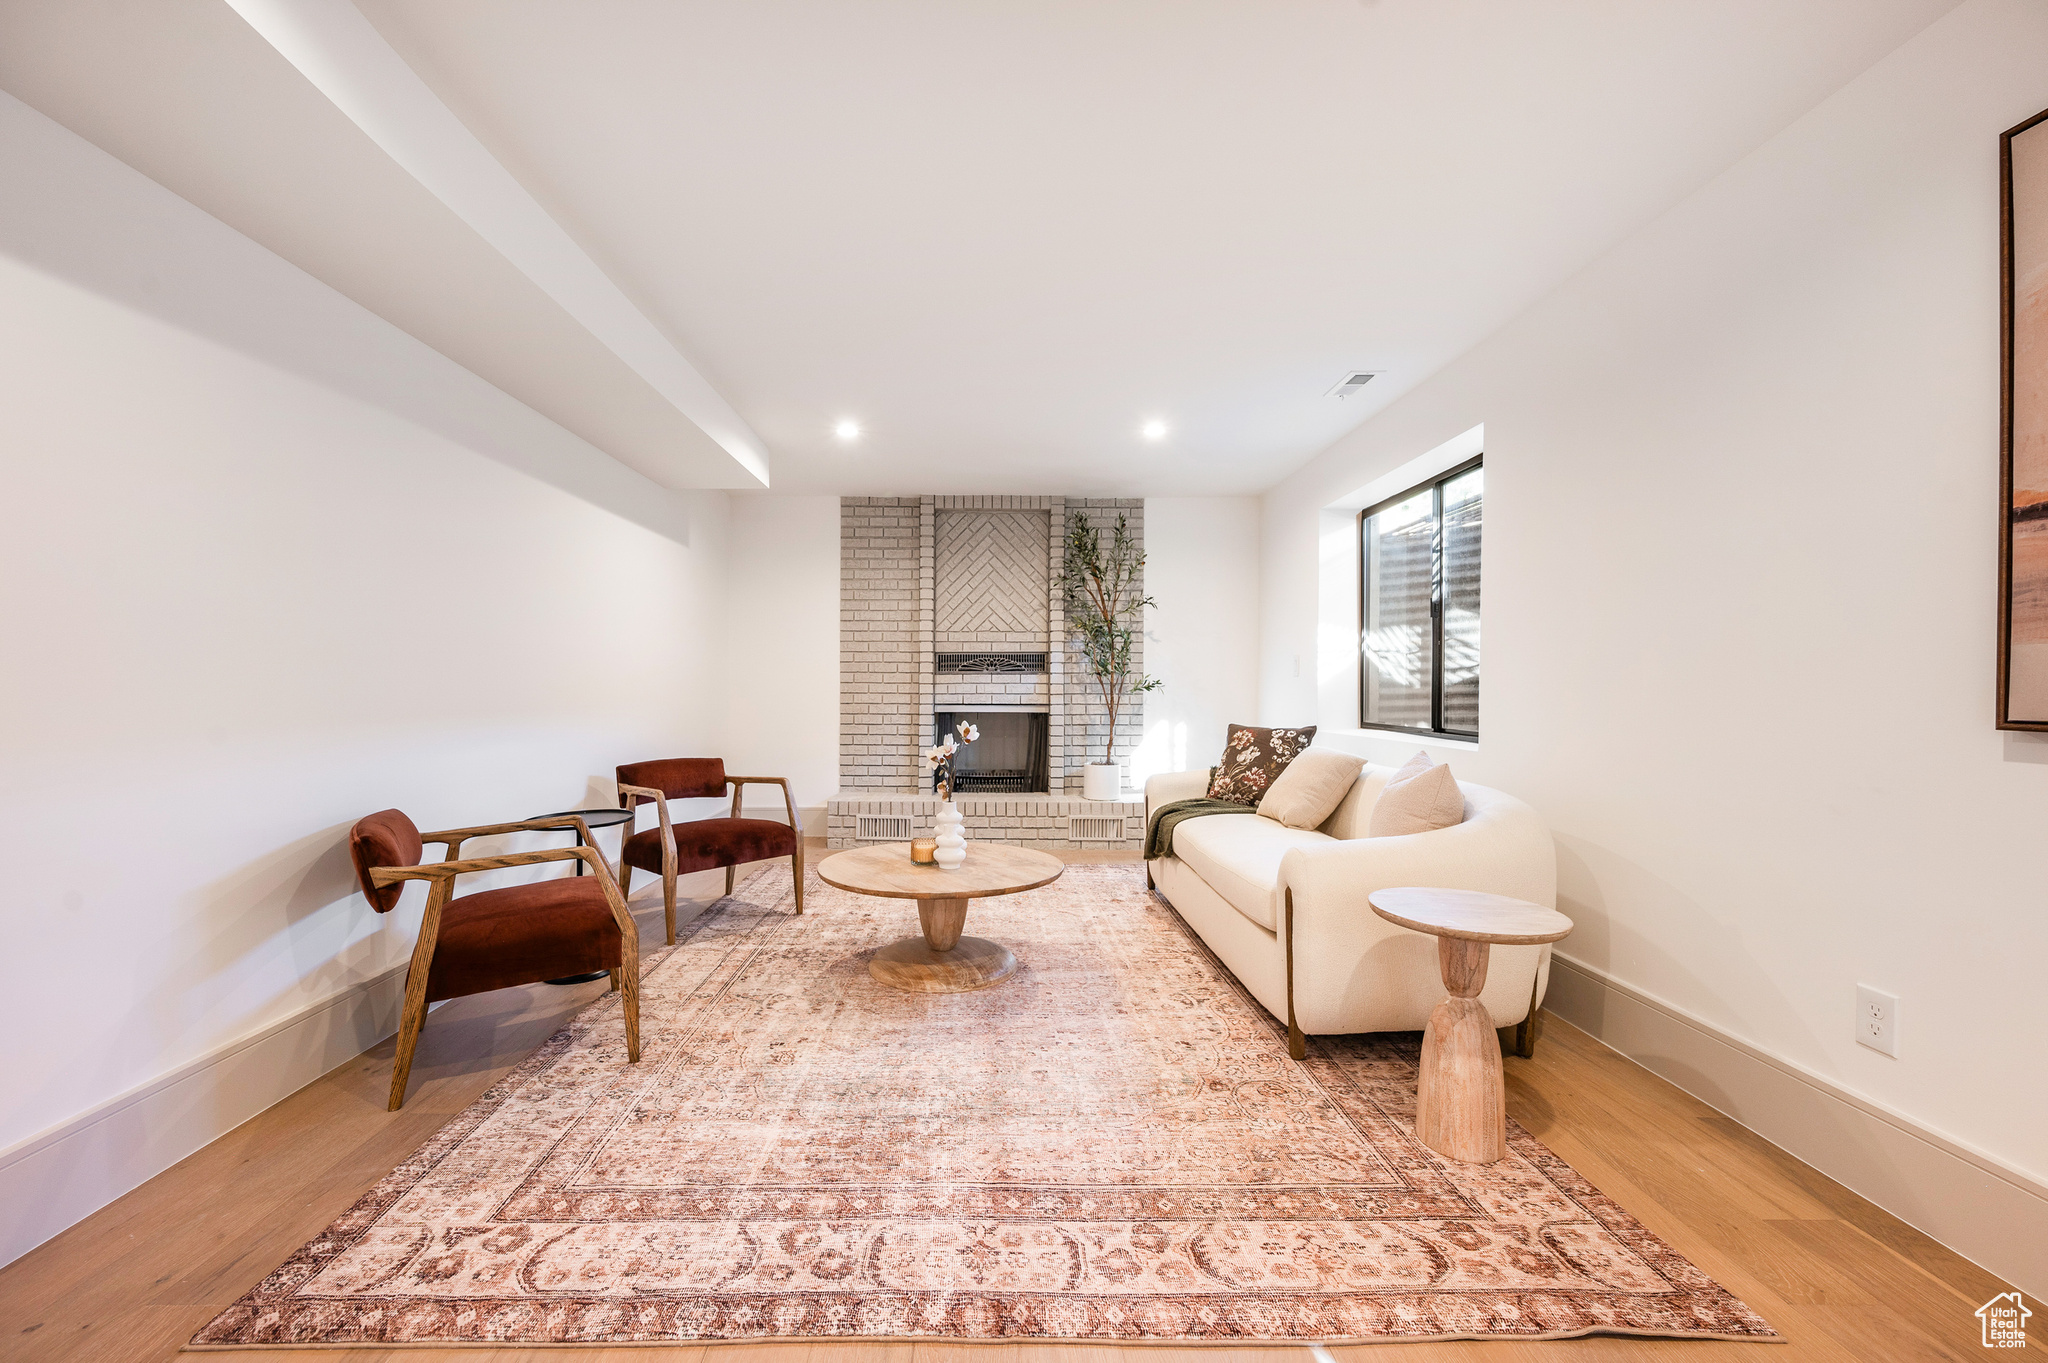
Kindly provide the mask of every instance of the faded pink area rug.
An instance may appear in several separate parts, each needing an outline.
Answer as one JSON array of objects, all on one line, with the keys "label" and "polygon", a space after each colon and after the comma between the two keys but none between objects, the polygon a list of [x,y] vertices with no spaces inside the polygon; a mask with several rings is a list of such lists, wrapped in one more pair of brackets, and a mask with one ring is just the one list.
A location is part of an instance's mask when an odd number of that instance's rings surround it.
[{"label": "faded pink area rug", "polygon": [[1765,1322],[1516,1127],[1510,1157],[1490,1167],[1451,1163],[1418,1144],[1411,1132],[1417,1036],[1318,1039],[1304,1064],[1288,1059],[1282,1032],[1145,885],[1138,865],[1078,865],[1043,890],[973,904],[968,931],[1010,944],[1023,967],[1015,978],[973,994],[917,996],[875,984],[866,970],[872,950],[916,930],[914,905],[839,892],[813,880],[796,918],[786,867],[764,870],[649,959],[643,990],[643,1062],[626,1064],[617,995],[592,1005],[197,1337],[193,1347],[305,1344],[577,1343],[760,1338],[1022,1339],[1213,1342],[1562,1337],[1600,1332],[1755,1340],[1776,1338]]}]

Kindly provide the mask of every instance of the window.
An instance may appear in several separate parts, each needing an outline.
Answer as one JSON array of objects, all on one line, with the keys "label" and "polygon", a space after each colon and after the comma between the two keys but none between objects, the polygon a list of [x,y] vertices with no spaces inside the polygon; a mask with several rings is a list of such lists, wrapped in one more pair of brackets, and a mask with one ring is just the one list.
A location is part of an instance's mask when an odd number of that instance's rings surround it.
[{"label": "window", "polygon": [[1476,457],[1428,482],[1361,512],[1361,722],[1362,726],[1476,739],[1479,725],[1480,611],[1483,469]]}]

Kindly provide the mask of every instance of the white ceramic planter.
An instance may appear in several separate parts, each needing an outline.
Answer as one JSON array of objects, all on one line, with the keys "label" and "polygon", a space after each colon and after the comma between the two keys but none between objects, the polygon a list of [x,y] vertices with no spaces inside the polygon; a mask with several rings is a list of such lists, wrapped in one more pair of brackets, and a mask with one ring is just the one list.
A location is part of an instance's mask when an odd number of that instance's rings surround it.
[{"label": "white ceramic planter", "polygon": [[951,799],[943,802],[936,820],[936,848],[933,859],[941,870],[957,870],[965,861],[964,819]]},{"label": "white ceramic planter", "polygon": [[1093,801],[1115,801],[1121,797],[1121,770],[1119,764],[1107,763],[1090,763],[1084,767],[1084,798]]}]

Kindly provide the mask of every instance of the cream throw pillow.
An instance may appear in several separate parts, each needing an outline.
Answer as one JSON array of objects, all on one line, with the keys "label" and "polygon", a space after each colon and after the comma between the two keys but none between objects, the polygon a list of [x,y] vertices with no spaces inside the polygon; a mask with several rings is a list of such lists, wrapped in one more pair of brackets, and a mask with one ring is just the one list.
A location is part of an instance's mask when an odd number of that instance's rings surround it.
[{"label": "cream throw pillow", "polygon": [[1257,814],[1296,829],[1315,829],[1328,819],[1355,783],[1365,759],[1331,749],[1310,748],[1301,752],[1281,772],[1256,807]]},{"label": "cream throw pillow", "polygon": [[1448,765],[1433,765],[1425,752],[1419,752],[1390,779],[1373,807],[1368,827],[1368,837],[1394,836],[1426,832],[1459,824],[1463,817],[1463,797]]}]

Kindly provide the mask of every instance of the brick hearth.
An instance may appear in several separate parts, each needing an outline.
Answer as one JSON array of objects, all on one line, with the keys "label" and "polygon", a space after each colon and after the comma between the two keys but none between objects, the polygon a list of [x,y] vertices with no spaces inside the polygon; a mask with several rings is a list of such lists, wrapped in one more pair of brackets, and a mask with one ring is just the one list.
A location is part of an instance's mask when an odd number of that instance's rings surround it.
[{"label": "brick hearth", "polygon": [[[1143,798],[1098,802],[1067,796],[1039,796],[1031,797],[962,795],[955,801],[965,820],[965,837],[1048,849],[1109,848],[1139,848],[1145,831]],[[903,841],[895,835],[865,838],[857,836],[858,816],[897,816],[909,819],[908,836],[931,836],[939,806],[938,798],[836,797],[827,803],[827,846],[839,850],[872,841]],[[1116,838],[1074,837],[1074,819],[1117,820],[1121,826]]]}]

